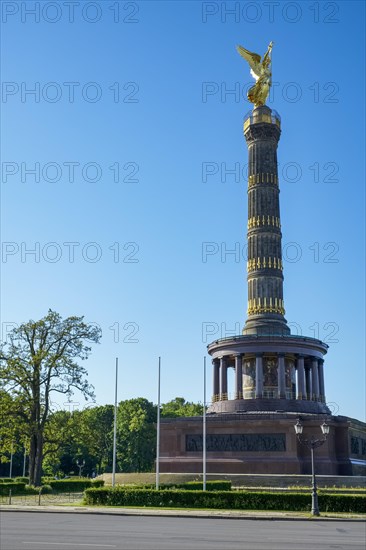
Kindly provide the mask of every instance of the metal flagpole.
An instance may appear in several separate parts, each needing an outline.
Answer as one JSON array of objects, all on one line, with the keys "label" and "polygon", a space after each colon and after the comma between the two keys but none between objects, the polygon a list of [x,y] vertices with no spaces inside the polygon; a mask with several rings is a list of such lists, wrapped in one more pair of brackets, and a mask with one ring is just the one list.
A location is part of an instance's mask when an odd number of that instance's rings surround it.
[{"label": "metal flagpole", "polygon": [[206,489],[206,357],[205,355],[204,359],[203,388],[203,491],[207,490]]},{"label": "metal flagpole", "polygon": [[159,469],[160,463],[159,465],[160,457],[160,389],[161,367],[161,357],[159,357],[158,374],[158,395],[157,418],[157,433],[156,456],[156,490],[159,490],[159,473],[160,473]]},{"label": "metal flagpole", "polygon": [[118,372],[118,358],[116,358],[116,362],[115,383],[115,398],[114,417],[114,421],[113,444],[113,454],[112,477],[112,487],[115,487],[115,483],[116,463],[116,453],[117,431],[117,394]]}]

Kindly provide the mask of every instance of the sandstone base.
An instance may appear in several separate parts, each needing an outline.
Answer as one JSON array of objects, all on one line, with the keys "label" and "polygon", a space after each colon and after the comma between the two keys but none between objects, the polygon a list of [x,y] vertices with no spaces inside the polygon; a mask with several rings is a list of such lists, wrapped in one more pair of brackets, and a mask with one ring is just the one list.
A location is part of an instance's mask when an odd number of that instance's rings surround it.
[{"label": "sandstone base", "polygon": [[[308,438],[313,435],[317,438],[323,438],[320,426],[325,421],[330,425],[330,433],[325,443],[315,450],[316,473],[322,475],[338,475],[349,476],[366,474],[366,424],[351,418],[340,416],[267,412],[242,414],[208,414],[206,423],[207,473],[236,474],[311,474],[310,449],[299,442],[295,434],[294,425],[299,417],[304,427],[303,435]],[[202,457],[203,442],[202,417],[161,419],[160,472],[193,473],[202,473],[203,466]]]}]

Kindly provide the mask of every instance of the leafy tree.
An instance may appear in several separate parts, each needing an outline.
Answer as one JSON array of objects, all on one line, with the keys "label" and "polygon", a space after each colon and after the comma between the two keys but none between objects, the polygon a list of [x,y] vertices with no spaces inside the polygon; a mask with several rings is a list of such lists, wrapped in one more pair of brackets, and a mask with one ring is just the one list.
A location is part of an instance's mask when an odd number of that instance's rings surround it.
[{"label": "leafy tree", "polygon": [[114,407],[111,404],[87,409],[81,412],[82,420],[82,425],[80,431],[80,435],[88,449],[92,458],[93,468],[100,472],[112,469],[113,437]]},{"label": "leafy tree", "polygon": [[51,475],[60,474],[70,474],[79,471],[76,461],[85,462],[82,473],[90,476],[94,472],[110,471],[112,467],[113,435],[114,406],[110,405],[104,406],[88,407],[80,411],[75,409],[72,413],[65,411],[57,411],[50,416],[45,429],[44,458],[44,472]]},{"label": "leafy tree", "polygon": [[145,398],[138,398],[120,402],[118,407],[117,418],[117,462],[120,470],[124,472],[138,472],[149,471],[153,468],[156,452],[156,406]]},{"label": "leafy tree", "polygon": [[[72,448],[70,443],[70,450],[73,454],[74,462],[71,469],[75,470],[75,459],[85,460],[85,464],[84,473],[90,474],[94,471],[99,472],[112,469],[114,407],[111,405],[107,405],[88,408],[81,411],[74,411],[73,418]],[[64,463],[67,456],[63,456]]]},{"label": "leafy tree", "polygon": [[203,414],[203,405],[191,402],[186,402],[184,398],[180,397],[176,397],[176,398],[162,405],[161,410],[161,416],[167,418],[171,418],[189,416],[199,416]]},{"label": "leafy tree", "polygon": [[73,415],[69,411],[63,410],[50,413],[45,424],[44,435],[43,458],[43,473],[47,475],[54,475],[59,474],[61,467],[61,458],[69,447],[72,441],[75,430]]},{"label": "leafy tree", "polygon": [[12,409],[16,410],[19,406],[19,400],[14,399],[4,390],[0,389],[0,408],[1,412],[0,431],[0,477],[9,475],[10,471],[10,460],[12,460],[12,475],[22,475],[22,468],[24,452],[24,445],[26,441],[23,436],[25,429],[24,422],[18,422],[15,417],[6,413],[7,410]]},{"label": "leafy tree", "polygon": [[101,335],[100,329],[84,323],[83,318],[74,316],[64,319],[56,312],[49,310],[47,315],[39,321],[31,320],[14,329],[9,335],[9,342],[2,346],[0,353],[0,391],[11,397],[10,401],[6,398],[2,400],[3,414],[14,417],[27,427],[27,435],[30,441],[29,471],[30,475],[30,484],[37,486],[41,484],[42,467],[46,424],[50,414],[51,396],[57,392],[71,397],[75,388],[79,390],[86,399],[94,397],[93,387],[87,382],[87,370],[77,363],[77,359],[84,360],[88,358],[91,348],[84,342],[99,342]]},{"label": "leafy tree", "polygon": [[[49,446],[45,442],[45,465],[44,470],[53,475],[66,475],[79,474],[79,468],[78,463],[83,465],[81,473],[83,475],[91,474],[95,465],[89,438],[84,434],[89,430],[85,424],[84,411],[76,410],[72,412],[66,411],[59,411],[52,416],[50,424],[52,424],[55,430],[59,424],[63,424],[65,436],[56,447]],[[48,448],[50,453],[46,455]],[[66,416],[63,422],[63,416]]]},{"label": "leafy tree", "polygon": [[6,414],[6,411],[11,410],[18,411],[20,407],[19,399],[14,398],[0,387],[0,402],[2,414],[1,413],[0,436],[0,462],[9,462],[10,454],[20,450],[22,432],[23,433],[25,429],[24,422],[18,422],[14,415]]}]

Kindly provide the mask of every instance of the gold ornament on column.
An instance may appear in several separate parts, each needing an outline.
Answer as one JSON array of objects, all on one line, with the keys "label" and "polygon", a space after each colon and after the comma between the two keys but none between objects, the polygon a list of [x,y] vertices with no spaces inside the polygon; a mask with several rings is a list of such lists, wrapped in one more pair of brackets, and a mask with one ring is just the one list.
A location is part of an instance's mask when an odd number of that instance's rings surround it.
[{"label": "gold ornament on column", "polygon": [[251,70],[251,75],[256,79],[256,84],[250,88],[247,94],[249,101],[257,107],[264,105],[269,94],[271,83],[272,85],[271,58],[271,53],[274,42],[270,42],[267,50],[262,59],[260,55],[249,51],[239,45],[236,47],[239,54],[249,63]]}]

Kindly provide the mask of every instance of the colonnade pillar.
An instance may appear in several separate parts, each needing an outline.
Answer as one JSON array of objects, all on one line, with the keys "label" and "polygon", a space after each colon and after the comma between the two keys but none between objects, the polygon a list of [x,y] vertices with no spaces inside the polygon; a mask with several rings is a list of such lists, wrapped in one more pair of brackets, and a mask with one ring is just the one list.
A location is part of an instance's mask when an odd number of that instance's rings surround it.
[{"label": "colonnade pillar", "polygon": [[318,361],[318,367],[319,385],[319,389],[320,399],[324,404],[325,402],[325,395],[324,376],[324,372],[323,365],[324,361],[321,359],[319,360]]},{"label": "colonnade pillar", "polygon": [[256,355],[256,380],[255,397],[258,398],[262,398],[263,396],[263,359],[262,354],[261,354]]},{"label": "colonnade pillar", "polygon": [[285,370],[285,358],[283,354],[279,354],[278,357],[278,397],[281,398],[285,398],[286,396],[286,391]]},{"label": "colonnade pillar", "polygon": [[314,400],[319,400],[319,382],[318,363],[318,359],[313,357],[312,362],[311,370],[312,374],[312,397],[310,397],[316,399]]},{"label": "colonnade pillar", "polygon": [[220,389],[220,360],[216,358],[212,360],[213,366],[213,399],[215,400],[219,397]]},{"label": "colonnade pillar", "polygon": [[239,354],[235,356],[235,399],[242,399],[243,395],[242,374],[242,356],[243,355]]},{"label": "colonnade pillar", "polygon": [[306,391],[306,395],[307,399],[312,399],[313,392],[312,377],[312,373],[311,368],[305,368],[305,373]]},{"label": "colonnade pillar", "polygon": [[227,392],[227,361],[225,357],[221,357],[220,360],[220,399],[223,400],[227,400],[228,397]]},{"label": "colonnade pillar", "polygon": [[[313,356],[306,356],[298,353],[296,361],[296,399],[301,400],[309,400],[325,402],[323,360]],[[228,356],[224,356],[212,360],[213,366],[213,400],[228,400],[228,370],[229,366],[234,366],[231,360],[235,359],[235,393],[234,400],[243,399],[243,368],[242,364],[244,353],[238,353]],[[281,399],[286,399],[286,361],[284,352],[279,352],[277,356],[277,395],[273,396]],[[255,359],[255,398],[259,399],[263,398],[264,390],[264,380],[263,353],[257,353]]]},{"label": "colonnade pillar", "polygon": [[297,393],[296,398],[300,400],[304,399],[306,397],[305,386],[305,375],[304,360],[304,356],[300,354],[297,358]]}]

